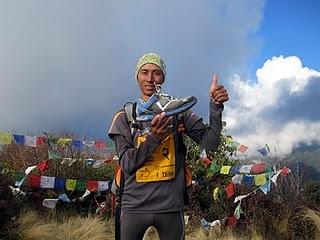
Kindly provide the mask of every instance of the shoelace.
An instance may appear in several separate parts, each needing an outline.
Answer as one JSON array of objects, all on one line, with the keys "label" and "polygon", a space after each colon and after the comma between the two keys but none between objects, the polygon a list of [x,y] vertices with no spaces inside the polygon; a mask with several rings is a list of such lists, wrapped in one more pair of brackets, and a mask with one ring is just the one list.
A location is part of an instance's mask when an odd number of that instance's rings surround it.
[{"label": "shoelace", "polygon": [[154,83],[156,91],[156,93],[158,96],[162,96],[162,97],[166,98],[171,101],[174,100],[176,100],[176,98],[173,98],[175,97],[169,95],[169,94],[164,93],[162,90],[162,86],[163,85]]}]

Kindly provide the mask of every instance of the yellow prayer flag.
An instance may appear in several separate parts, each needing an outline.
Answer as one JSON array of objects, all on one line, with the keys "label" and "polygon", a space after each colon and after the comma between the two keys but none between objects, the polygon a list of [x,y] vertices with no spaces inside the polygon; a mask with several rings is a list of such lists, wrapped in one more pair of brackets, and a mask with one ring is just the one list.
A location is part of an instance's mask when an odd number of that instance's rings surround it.
[{"label": "yellow prayer flag", "polygon": [[216,200],[218,199],[218,196],[220,188],[218,187],[216,187],[213,192],[213,199]]},{"label": "yellow prayer flag", "polygon": [[220,174],[229,174],[231,167],[232,166],[222,166],[220,170]]},{"label": "yellow prayer flag", "polygon": [[267,182],[266,178],[266,174],[264,172],[263,174],[259,174],[254,176],[255,185],[258,186],[260,186],[266,183]]},{"label": "yellow prayer flag", "polygon": [[64,138],[59,138],[58,143],[57,141],[58,145],[59,145],[63,146],[66,145],[72,141],[72,139]]},{"label": "yellow prayer flag", "polygon": [[67,179],[66,182],[66,189],[71,191],[75,190],[76,185],[77,181],[78,180],[72,179]]},{"label": "yellow prayer flag", "polygon": [[5,144],[7,145],[11,143],[12,139],[12,134],[10,133],[0,132],[0,144]]},{"label": "yellow prayer flag", "polygon": [[226,144],[230,145],[234,142],[233,141],[232,137],[228,136],[227,138],[226,136]]}]

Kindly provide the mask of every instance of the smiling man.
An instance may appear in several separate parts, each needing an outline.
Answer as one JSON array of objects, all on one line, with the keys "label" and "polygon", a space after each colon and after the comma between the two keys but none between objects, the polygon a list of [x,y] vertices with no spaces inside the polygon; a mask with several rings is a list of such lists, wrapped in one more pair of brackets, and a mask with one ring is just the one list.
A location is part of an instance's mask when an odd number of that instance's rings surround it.
[{"label": "smiling man", "polygon": [[[166,74],[166,67],[164,62],[158,54],[148,53],[140,57],[137,63],[135,76],[141,92],[135,108],[130,111],[121,110],[115,115],[108,133],[109,137],[114,140],[121,168],[123,172],[123,180],[121,202],[121,240],[142,239],[149,226],[153,226],[157,229],[160,239],[169,240],[184,239],[185,231],[183,210],[186,202],[186,186],[185,171],[186,149],[183,140],[183,134],[189,135],[202,149],[209,151],[215,151],[219,144],[219,139],[221,132],[223,103],[228,100],[228,94],[225,88],[217,83],[217,77],[215,76],[209,89],[210,101],[210,112],[209,127],[205,126],[201,118],[190,109],[196,102],[196,97],[189,97],[178,99],[172,97],[162,92],[161,85],[165,82]],[[132,118],[135,122],[134,126],[130,123]],[[133,126],[137,129],[132,131]],[[131,112],[133,116],[128,116]]]}]

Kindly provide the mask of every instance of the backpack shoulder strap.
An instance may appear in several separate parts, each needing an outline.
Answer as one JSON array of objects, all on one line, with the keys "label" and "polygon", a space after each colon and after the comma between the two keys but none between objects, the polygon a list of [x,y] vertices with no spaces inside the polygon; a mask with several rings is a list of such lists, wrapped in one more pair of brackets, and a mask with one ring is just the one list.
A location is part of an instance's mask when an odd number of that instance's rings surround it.
[{"label": "backpack shoulder strap", "polygon": [[136,107],[137,103],[135,102],[128,102],[124,105],[124,109],[131,131],[131,135],[133,135],[135,131],[138,127],[136,120]]}]

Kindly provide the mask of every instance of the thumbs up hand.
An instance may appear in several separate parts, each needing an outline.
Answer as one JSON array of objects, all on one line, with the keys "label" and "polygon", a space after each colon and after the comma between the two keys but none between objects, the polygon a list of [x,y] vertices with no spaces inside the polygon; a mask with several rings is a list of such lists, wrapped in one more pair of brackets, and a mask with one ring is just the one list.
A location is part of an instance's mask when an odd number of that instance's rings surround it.
[{"label": "thumbs up hand", "polygon": [[212,100],[215,104],[220,105],[229,100],[229,98],[227,90],[225,89],[223,85],[218,85],[218,81],[219,79],[217,75],[215,74],[214,73],[212,80],[211,87],[210,85],[209,95]]}]

